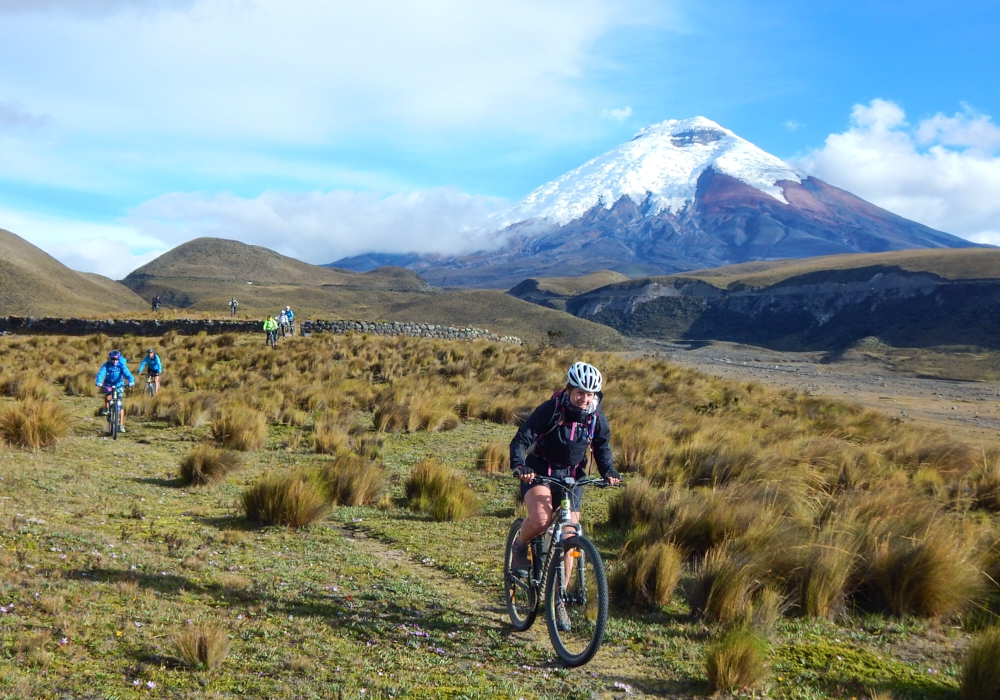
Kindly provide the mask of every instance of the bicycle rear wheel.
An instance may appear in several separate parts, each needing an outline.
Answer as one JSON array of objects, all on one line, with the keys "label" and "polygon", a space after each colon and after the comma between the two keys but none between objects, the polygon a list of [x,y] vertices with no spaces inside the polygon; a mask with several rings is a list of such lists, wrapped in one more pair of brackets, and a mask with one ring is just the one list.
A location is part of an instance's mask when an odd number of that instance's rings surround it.
[{"label": "bicycle rear wheel", "polygon": [[523,579],[513,575],[511,568],[513,553],[513,545],[520,532],[523,519],[517,519],[511,524],[506,543],[504,558],[504,594],[507,610],[513,627],[518,631],[525,631],[533,625],[537,615],[537,593],[531,581],[531,576]]},{"label": "bicycle rear wheel", "polygon": [[[583,537],[573,537],[566,540],[563,545],[564,556],[553,556],[546,584],[545,616],[551,642],[557,654],[564,664],[571,667],[581,666],[591,660],[602,644],[608,615],[608,594],[606,578],[602,560],[594,545]],[[560,602],[564,608],[569,622],[568,629],[559,630],[557,606]],[[564,573],[565,554],[572,562],[572,570],[567,581]]]}]

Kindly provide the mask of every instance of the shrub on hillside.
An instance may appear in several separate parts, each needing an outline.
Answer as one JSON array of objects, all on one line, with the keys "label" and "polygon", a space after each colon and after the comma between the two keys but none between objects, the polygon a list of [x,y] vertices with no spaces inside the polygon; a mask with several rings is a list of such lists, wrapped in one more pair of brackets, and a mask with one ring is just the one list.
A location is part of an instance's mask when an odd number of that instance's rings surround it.
[{"label": "shrub on hillside", "polygon": [[69,414],[63,406],[52,401],[32,400],[30,399],[0,408],[0,437],[4,442],[17,447],[35,449],[51,446],[68,433],[71,427]]},{"label": "shrub on hillside", "polygon": [[488,473],[502,473],[506,474],[510,468],[510,463],[509,448],[507,444],[494,442],[486,445],[481,449],[477,456],[477,466],[482,470]]},{"label": "shrub on hillside", "polygon": [[237,453],[229,450],[219,449],[211,445],[204,444],[197,447],[185,457],[180,466],[179,473],[180,480],[184,485],[201,486],[221,481],[230,473],[242,468],[242,461]]},{"label": "shrub on hillside", "polygon": [[261,413],[242,405],[235,404],[221,408],[212,423],[212,430],[213,438],[218,442],[233,449],[244,451],[260,449],[266,443],[267,435],[267,422]]},{"label": "shrub on hillside", "polygon": [[377,503],[387,487],[386,473],[383,466],[353,454],[342,454],[332,461],[322,466],[319,475],[319,479],[324,488],[331,503],[338,505],[357,506]]},{"label": "shrub on hillside", "polygon": [[248,520],[265,525],[280,525],[297,528],[313,523],[326,515],[328,508],[326,500],[310,477],[302,471],[290,474],[274,474],[266,476],[243,492],[242,503],[245,515]]},{"label": "shrub on hillside", "polygon": [[749,628],[736,626],[727,631],[720,640],[708,649],[705,662],[706,675],[711,689],[716,692],[734,693],[739,690],[752,688],[760,684],[766,676],[767,668],[766,662],[769,651],[769,646],[766,640]]},{"label": "shrub on hillside", "polygon": [[469,488],[461,474],[434,461],[425,459],[418,463],[413,469],[405,484],[405,494],[411,510],[424,513],[438,521],[449,521],[466,519],[478,511],[478,505],[475,493]]},{"label": "shrub on hillside", "polygon": [[960,678],[960,689],[963,700],[1000,700],[1000,627],[994,627],[976,636],[966,651],[961,667]]}]

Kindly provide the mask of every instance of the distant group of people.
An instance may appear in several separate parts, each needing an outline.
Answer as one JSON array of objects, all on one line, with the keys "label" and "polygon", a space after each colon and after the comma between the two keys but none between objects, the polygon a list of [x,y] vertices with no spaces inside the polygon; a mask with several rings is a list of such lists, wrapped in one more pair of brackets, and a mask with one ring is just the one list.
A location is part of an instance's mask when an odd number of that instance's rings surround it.
[{"label": "distant group of people", "polygon": [[158,294],[152,298],[151,303],[151,307],[153,312],[158,312],[161,302],[161,298]]},{"label": "distant group of people", "polygon": [[265,345],[270,345],[274,348],[276,348],[279,330],[283,339],[287,335],[294,335],[294,313],[290,306],[286,306],[277,316],[264,318],[263,329],[266,335],[265,340]]}]

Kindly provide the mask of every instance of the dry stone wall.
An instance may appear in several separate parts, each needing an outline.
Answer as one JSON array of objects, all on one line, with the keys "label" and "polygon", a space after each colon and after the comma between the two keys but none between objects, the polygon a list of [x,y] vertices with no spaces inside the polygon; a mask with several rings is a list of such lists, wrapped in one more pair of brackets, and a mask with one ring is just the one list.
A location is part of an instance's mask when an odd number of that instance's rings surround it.
[{"label": "dry stone wall", "polygon": [[[193,335],[203,331],[209,334],[236,333],[261,333],[261,321],[194,319],[104,319],[100,320],[72,318],[0,316],[0,333],[83,335],[102,333],[111,336],[133,335],[138,336],[160,336],[170,332]],[[454,327],[431,324],[404,322],[341,320],[317,320],[304,320],[296,326],[305,335],[322,332],[337,333],[355,332],[387,336],[401,336],[464,340],[482,340],[521,345],[521,340],[514,336],[502,336],[474,327]]]}]

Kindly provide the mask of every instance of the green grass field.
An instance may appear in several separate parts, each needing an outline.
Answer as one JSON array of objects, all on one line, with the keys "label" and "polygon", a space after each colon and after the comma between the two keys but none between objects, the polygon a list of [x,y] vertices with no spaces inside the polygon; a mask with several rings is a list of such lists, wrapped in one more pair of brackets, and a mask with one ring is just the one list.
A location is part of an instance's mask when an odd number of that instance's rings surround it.
[{"label": "green grass field", "polygon": [[[495,378],[523,373],[510,391],[514,405],[532,405],[555,389],[569,355],[557,349],[525,349],[466,343],[350,337],[299,339],[274,353],[257,347],[258,338],[168,338],[156,342],[167,362],[163,409],[134,398],[125,436],[106,439],[93,396],[77,395],[73,378],[89,352],[95,371],[110,339],[0,339],[0,378],[11,397],[0,399],[0,410],[36,399],[58,402],[70,414],[70,432],[55,446],[34,450],[0,447],[0,696],[15,698],[229,698],[592,698],[705,696],[705,654],[727,628],[691,612],[689,594],[698,566],[686,568],[678,588],[664,605],[641,605],[618,598],[602,652],[586,667],[569,671],[556,664],[541,620],[526,634],[511,633],[501,596],[501,555],[507,528],[515,513],[513,479],[476,469],[476,456],[486,443],[508,441],[516,428],[494,408],[482,410],[491,420],[474,419],[477,387],[494,400],[505,391]],[[761,628],[769,640],[766,676],[745,695],[793,699],[883,697],[957,698],[960,659],[973,631],[992,619],[990,596],[937,617],[898,616],[853,604],[830,619],[789,612]],[[312,433],[324,416],[338,416],[359,436],[372,435],[373,421],[393,407],[409,405],[412,417],[444,409],[419,403],[428,390],[439,392],[464,418],[453,427],[382,433],[381,457],[390,486],[378,506],[334,507],[326,518],[302,529],[254,526],[243,517],[240,493],[263,476],[318,468],[333,458],[313,451]],[[644,401],[629,393],[640,376],[676,382],[674,419],[692,434],[729,429],[735,441],[751,407],[785,416],[757,434],[763,445],[787,438],[795,428],[786,414],[799,400],[794,395],[750,389],[640,360],[625,363],[594,353],[588,358],[609,368],[609,417],[624,441],[641,433],[628,403],[641,413]],[[243,453],[244,467],[214,486],[184,487],[177,477],[181,460],[198,445],[212,440],[212,394],[222,406],[235,398],[269,416],[265,446]],[[435,522],[406,508],[402,486],[414,464],[429,457],[459,470],[479,496],[479,514],[460,522]],[[887,419],[818,402],[819,413],[802,427],[850,449],[925,440],[916,446],[946,445],[943,434],[910,435]],[[588,494],[583,517],[612,570],[640,537],[608,523],[608,503],[622,495],[600,491]],[[230,650],[215,670],[191,670],[175,643],[188,630],[204,623],[224,629]],[[927,471],[934,457],[926,456],[911,471],[887,473],[886,488],[935,487],[944,484]],[[980,539],[995,531],[995,514],[967,506],[960,516],[941,510],[942,519],[957,518]],[[10,383],[28,354],[40,359],[58,385]],[[204,403],[205,416],[178,408],[197,399]],[[955,457],[940,461],[940,474],[959,467]],[[727,486],[689,489],[707,497]],[[633,470],[654,476],[633,453]],[[150,341],[129,338],[127,346],[144,347]],[[809,498],[822,499],[816,482]]]}]

